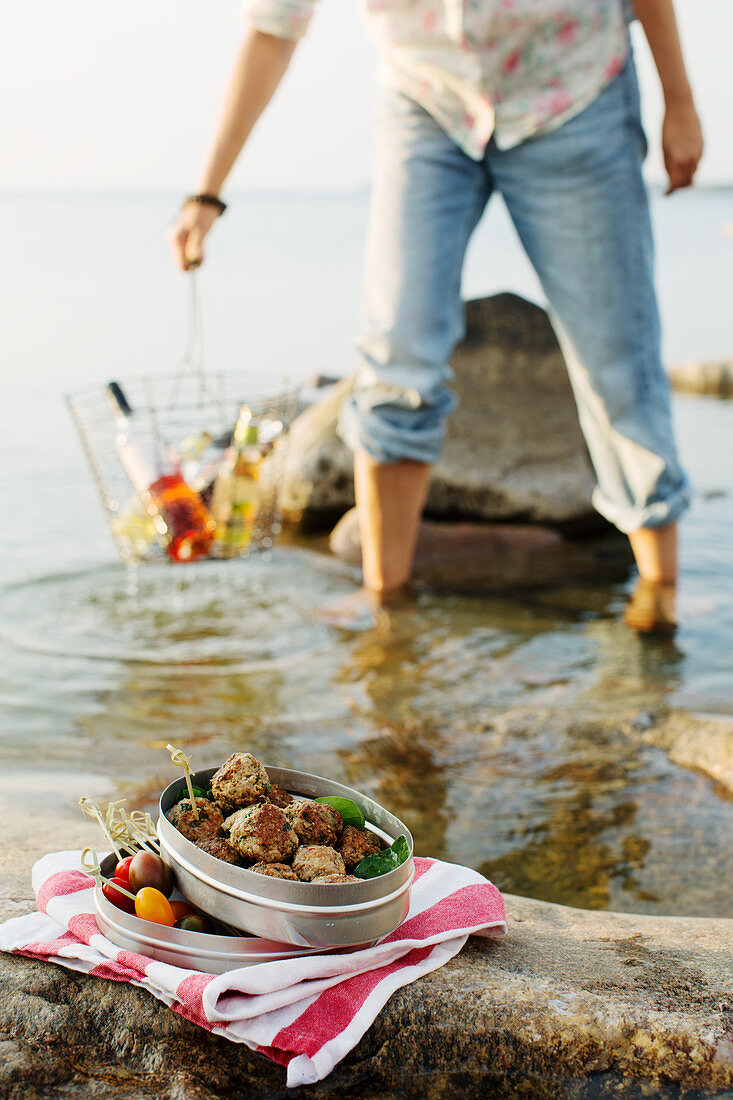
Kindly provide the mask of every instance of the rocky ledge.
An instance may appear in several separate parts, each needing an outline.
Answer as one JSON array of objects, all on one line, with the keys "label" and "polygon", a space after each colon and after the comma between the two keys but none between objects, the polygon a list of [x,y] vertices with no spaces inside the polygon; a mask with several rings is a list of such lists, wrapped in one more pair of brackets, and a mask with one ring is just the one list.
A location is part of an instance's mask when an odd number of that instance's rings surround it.
[{"label": "rocky ledge", "polygon": [[[473,940],[444,968],[395,994],[358,1046],[324,1083],[292,1093],[285,1089],[283,1070],[244,1047],[207,1034],[165,1008],[143,990],[73,973],[52,965],[0,954],[0,1096],[13,1100],[46,1100],[51,1097],[189,1100],[300,1097],[304,1100],[336,1098],[530,1097],[534,1100],[722,1096],[733,1087],[733,921],[589,912],[508,895],[509,935],[501,942]],[[11,819],[2,825],[8,843],[0,859],[3,885],[2,919],[30,910],[29,861],[58,841],[60,823],[48,819],[30,844]],[[90,830],[63,821],[63,832],[68,845],[89,843]],[[21,859],[12,842],[23,840],[26,854]]]},{"label": "rocky ledge", "polygon": [[681,392],[721,397],[733,397],[733,361],[701,362],[692,361],[674,366],[669,371],[670,380],[674,389]]},{"label": "rocky ledge", "polygon": [[[590,502],[595,480],[581,431],[563,357],[545,311],[515,295],[506,293],[466,303],[466,337],[456,348],[451,361],[454,376],[452,386],[459,406],[448,422],[445,446],[433,472],[426,512],[438,519],[466,519],[553,525],[576,530],[597,530],[603,526]],[[286,523],[310,531],[325,530],[354,504],[353,457],[336,432],[339,408],[353,387],[353,379],[343,379],[325,397],[298,416],[291,428],[283,467],[274,457],[272,469],[280,481],[280,501]]]},{"label": "rocky ledge", "polygon": [[[572,540],[548,527],[506,523],[438,522],[422,519],[419,529],[413,573],[415,582],[453,592],[512,591],[541,588],[592,577],[625,577],[633,560],[628,542],[613,532]],[[356,507],[342,515],[329,537],[329,548],[340,561],[361,568],[361,545]]]}]

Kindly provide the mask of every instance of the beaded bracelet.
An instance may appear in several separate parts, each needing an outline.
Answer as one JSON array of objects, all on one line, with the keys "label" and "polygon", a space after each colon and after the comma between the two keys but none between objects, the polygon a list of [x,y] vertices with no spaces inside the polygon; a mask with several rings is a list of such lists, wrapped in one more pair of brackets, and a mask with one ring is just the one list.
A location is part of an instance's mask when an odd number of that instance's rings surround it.
[{"label": "beaded bracelet", "polygon": [[219,215],[223,214],[227,208],[227,204],[218,197],[212,194],[203,193],[188,195],[183,202],[183,206],[190,204],[199,204],[214,207],[217,211]]}]

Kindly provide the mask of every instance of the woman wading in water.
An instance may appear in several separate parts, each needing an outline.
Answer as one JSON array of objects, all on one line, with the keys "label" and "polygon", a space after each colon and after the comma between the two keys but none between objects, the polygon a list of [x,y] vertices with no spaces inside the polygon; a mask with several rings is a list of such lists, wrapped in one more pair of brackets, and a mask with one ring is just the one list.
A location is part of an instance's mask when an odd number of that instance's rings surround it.
[{"label": "woman wading in water", "polygon": [[[684,65],[672,0],[582,0],[365,0],[367,24],[381,52],[378,136],[364,292],[364,325],[358,347],[362,362],[353,394],[342,410],[340,433],[354,450],[356,493],[363,552],[364,588],[330,612],[331,621],[347,626],[376,613],[410,578],[420,517],[452,404],[448,359],[464,330],[460,283],[466,247],[493,191],[501,193],[525,250],[541,281],[564,355],[598,482],[592,502],[598,511],[629,536],[640,581],[625,617],[638,630],[673,628],[677,557],[677,519],[689,504],[690,488],[677,456],[671,421],[669,389],[661,358],[648,200],[640,169],[646,150],[627,24],[634,15],[642,23],[661,81],[666,106],[662,142],[670,192],[691,185],[702,151],[701,131]],[[276,89],[310,20],[314,0],[253,0],[250,25],[236,61],[214,143],[196,193],[186,200],[169,239],[183,269],[203,260],[203,240],[223,207],[218,194],[244,143]]]}]

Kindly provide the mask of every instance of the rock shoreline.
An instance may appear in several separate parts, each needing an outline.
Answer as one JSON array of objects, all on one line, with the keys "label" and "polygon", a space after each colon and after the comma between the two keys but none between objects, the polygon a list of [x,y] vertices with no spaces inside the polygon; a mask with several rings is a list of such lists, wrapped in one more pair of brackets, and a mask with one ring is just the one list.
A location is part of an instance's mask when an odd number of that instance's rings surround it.
[{"label": "rock shoreline", "polygon": [[284,1087],[284,1070],[243,1046],[208,1034],[165,1008],[143,990],[84,976],[34,961],[2,955],[0,1094],[11,1100],[34,1100],[54,1095],[119,1098],[160,1097],[169,1100],[218,1100],[233,1097],[436,1097],[557,1098],[713,1095],[733,1086],[732,922],[589,912],[508,896],[509,934],[502,943],[472,939],[460,955],[445,967],[395,994],[351,1055],[322,1084],[289,1093]]},{"label": "rock shoreline", "polygon": [[668,372],[673,389],[683,393],[703,395],[725,398],[733,396],[733,360],[712,362],[688,362],[671,367]]},{"label": "rock shoreline", "polygon": [[[716,1096],[733,1087],[733,920],[646,916],[581,910],[510,895],[506,898],[510,934],[502,942],[474,940],[447,966],[395,994],[350,1056],[320,1085],[287,1092],[282,1069],[244,1047],[201,1031],[137,988],[83,976],[55,966],[0,954],[0,1095],[8,1100],[43,1100],[55,1096],[120,1100],[232,1100],[236,1097],[277,1098],[296,1095],[305,1100],[459,1097],[528,1098],[535,1100]],[[0,866],[3,888],[0,919],[31,910],[30,862],[63,839],[68,847],[90,843],[94,827],[46,817],[31,841],[11,819],[1,823],[8,842]]]}]

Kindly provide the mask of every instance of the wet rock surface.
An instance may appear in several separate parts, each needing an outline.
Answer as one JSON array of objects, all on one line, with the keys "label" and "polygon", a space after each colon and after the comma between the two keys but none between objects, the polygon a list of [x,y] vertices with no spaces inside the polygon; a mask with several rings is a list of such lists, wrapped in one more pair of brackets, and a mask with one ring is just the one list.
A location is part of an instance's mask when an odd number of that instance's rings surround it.
[{"label": "wet rock surface", "polygon": [[[70,972],[53,965],[0,954],[0,1095],[11,1100],[44,1100],[48,1097],[159,1098],[166,1100],[228,1100],[241,1097],[365,1098],[528,1097],[544,1100],[653,1096],[663,1098],[723,1095],[733,1086],[733,921],[592,912],[507,896],[509,934],[503,942],[474,940],[447,966],[395,994],[350,1056],[320,1085],[288,1092],[283,1070],[245,1047],[205,1033],[163,1006],[143,990]],[[26,845],[22,857],[3,855],[3,920],[32,908],[28,866],[39,853],[58,844],[59,823],[48,819]],[[68,845],[90,843],[94,829],[64,824]],[[7,822],[10,841],[20,839]]]},{"label": "wet rock surface", "polygon": [[[447,590],[474,593],[478,591],[532,589],[604,572],[625,574],[632,557],[627,542],[616,534],[581,542],[570,540],[548,527],[504,523],[438,522],[423,520],[420,525],[413,576],[417,582]],[[361,566],[361,548],[356,509],[350,509],[339,521],[329,537],[330,550],[341,560],[349,564]]]},{"label": "wet rock surface", "polygon": [[[602,525],[589,502],[595,480],[581,432],[563,357],[545,311],[515,295],[506,293],[466,303],[466,338],[455,350],[451,364],[455,375],[452,387],[460,404],[449,420],[445,447],[434,471],[426,512],[437,518],[473,518],[522,522],[578,525],[595,529]],[[282,484],[282,505],[286,520],[312,529],[329,526],[354,503],[351,453],[335,431],[339,405],[352,387],[352,379],[345,379],[321,402],[308,409],[293,424]]]},{"label": "wet rock surface", "polygon": [[[337,422],[340,406],[353,387],[353,377],[339,380],[324,398],[309,407],[295,419],[289,430],[288,443],[282,467],[272,472],[280,478],[280,504],[285,522],[291,527],[314,531],[326,529],[354,504],[353,455],[337,434]],[[263,466],[263,478],[271,475],[266,462]]]},{"label": "wet rock surface", "polygon": [[718,783],[729,795],[733,796],[733,721],[725,718],[712,718],[702,715],[698,716],[683,710],[663,709],[655,712],[640,711],[626,720],[623,728],[633,736],[637,736],[641,742],[664,749],[673,763],[702,772]]}]

